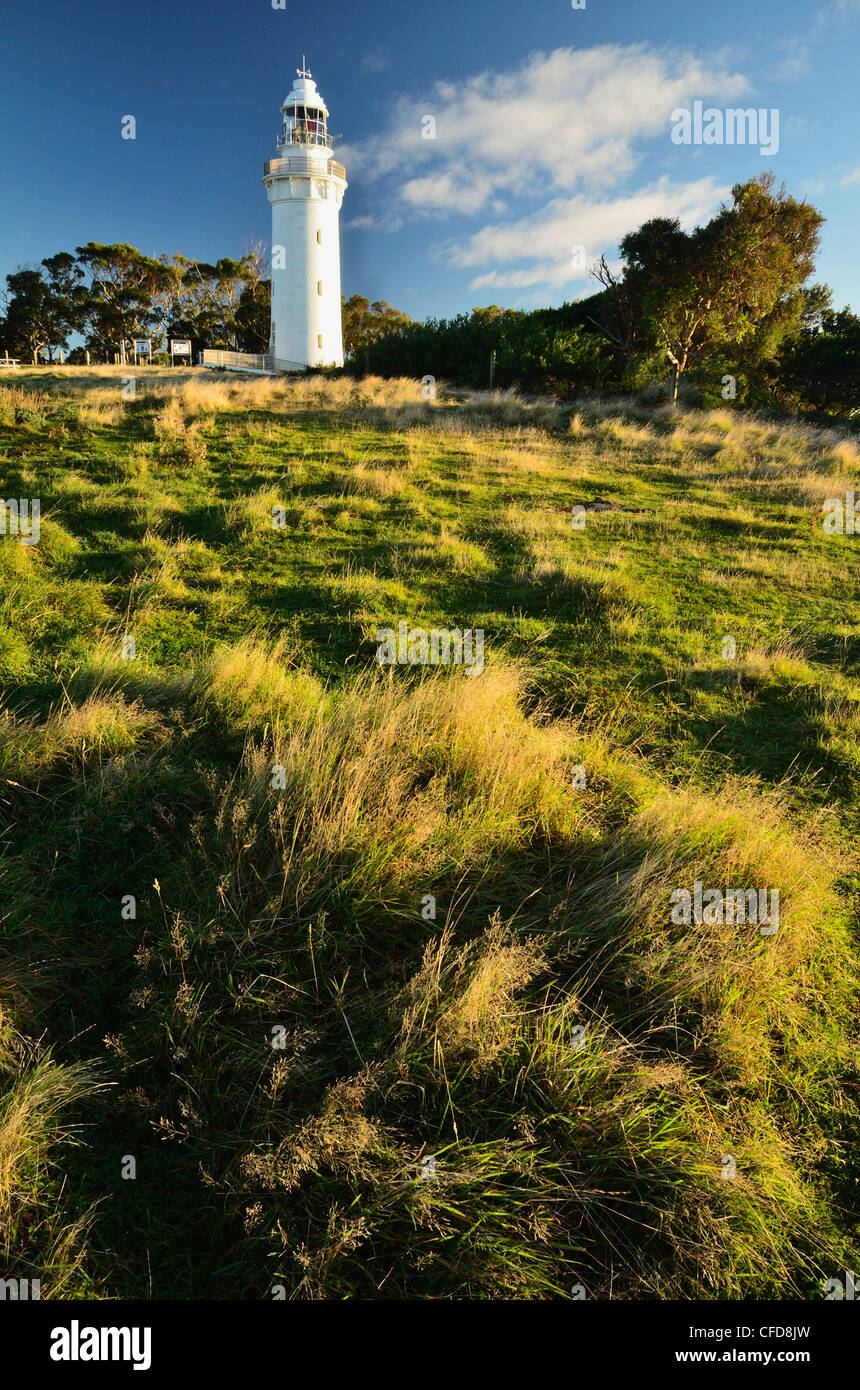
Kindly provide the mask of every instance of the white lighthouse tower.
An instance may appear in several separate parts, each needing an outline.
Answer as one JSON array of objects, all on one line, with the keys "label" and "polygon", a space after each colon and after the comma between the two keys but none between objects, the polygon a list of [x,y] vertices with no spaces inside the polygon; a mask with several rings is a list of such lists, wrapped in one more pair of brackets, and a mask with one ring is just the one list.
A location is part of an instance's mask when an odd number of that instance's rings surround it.
[{"label": "white lighthouse tower", "polygon": [[332,139],[327,130],[328,110],[310,74],[303,65],[281,109],[284,121],[277,142],[278,157],[265,163],[263,179],[272,209],[272,292],[270,353],[277,367],[343,365],[339,231],[339,212],[347,185],[344,166],[332,160]]}]

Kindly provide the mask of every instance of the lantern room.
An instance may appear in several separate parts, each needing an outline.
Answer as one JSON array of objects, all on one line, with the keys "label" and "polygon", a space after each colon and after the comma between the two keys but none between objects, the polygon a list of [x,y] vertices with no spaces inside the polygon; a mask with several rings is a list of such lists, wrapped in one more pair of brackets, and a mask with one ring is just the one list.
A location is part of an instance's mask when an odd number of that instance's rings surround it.
[{"label": "lantern room", "polygon": [[284,120],[281,133],[277,141],[279,150],[298,145],[331,147],[332,140],[327,131],[328,110],[309,72],[303,66],[294,82],[293,87],[281,108]]}]

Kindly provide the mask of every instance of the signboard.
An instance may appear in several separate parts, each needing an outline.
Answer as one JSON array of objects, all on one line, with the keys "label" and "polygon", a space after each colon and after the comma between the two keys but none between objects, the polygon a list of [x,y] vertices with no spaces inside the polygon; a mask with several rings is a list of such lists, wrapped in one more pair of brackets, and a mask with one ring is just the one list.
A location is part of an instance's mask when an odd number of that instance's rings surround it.
[{"label": "signboard", "polygon": [[134,351],[137,356],[149,356],[151,353],[151,339],[138,339],[133,341]]},{"label": "signboard", "polygon": [[171,354],[177,356],[186,356],[190,358],[192,354],[191,344],[191,340],[185,339],[172,339],[170,344]]}]

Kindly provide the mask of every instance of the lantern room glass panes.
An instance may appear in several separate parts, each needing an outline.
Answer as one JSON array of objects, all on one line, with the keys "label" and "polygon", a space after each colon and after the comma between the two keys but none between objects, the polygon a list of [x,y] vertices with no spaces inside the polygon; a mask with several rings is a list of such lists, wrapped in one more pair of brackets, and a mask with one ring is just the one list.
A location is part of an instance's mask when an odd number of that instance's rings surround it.
[{"label": "lantern room glass panes", "polygon": [[324,111],[316,107],[296,104],[286,108],[282,141],[283,145],[296,144],[331,146],[331,140],[327,132],[327,124]]}]

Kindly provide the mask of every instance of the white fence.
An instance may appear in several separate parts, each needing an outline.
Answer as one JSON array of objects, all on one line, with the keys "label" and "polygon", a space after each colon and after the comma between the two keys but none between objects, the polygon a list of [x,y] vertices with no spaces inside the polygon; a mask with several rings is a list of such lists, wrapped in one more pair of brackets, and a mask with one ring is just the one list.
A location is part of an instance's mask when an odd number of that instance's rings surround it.
[{"label": "white fence", "polygon": [[285,360],[273,357],[269,354],[250,354],[217,349],[208,349],[201,352],[199,358],[199,365],[211,368],[218,368],[264,374],[274,374],[286,372],[304,372],[307,364]]}]

